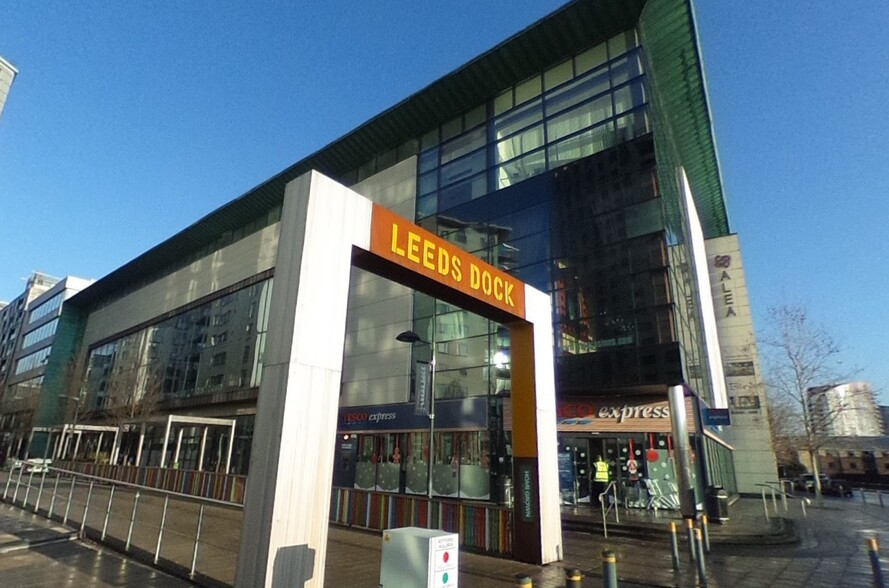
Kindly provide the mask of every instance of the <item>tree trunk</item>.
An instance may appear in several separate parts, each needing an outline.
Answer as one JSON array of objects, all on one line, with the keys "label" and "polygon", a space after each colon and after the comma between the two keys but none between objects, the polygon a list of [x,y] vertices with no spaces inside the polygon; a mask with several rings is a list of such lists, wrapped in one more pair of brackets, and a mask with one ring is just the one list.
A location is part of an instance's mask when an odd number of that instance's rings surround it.
[{"label": "tree trunk", "polygon": [[814,479],[814,487],[816,498],[816,504],[819,508],[823,506],[823,493],[821,483],[819,466],[817,458],[817,451],[810,449],[809,451]]}]

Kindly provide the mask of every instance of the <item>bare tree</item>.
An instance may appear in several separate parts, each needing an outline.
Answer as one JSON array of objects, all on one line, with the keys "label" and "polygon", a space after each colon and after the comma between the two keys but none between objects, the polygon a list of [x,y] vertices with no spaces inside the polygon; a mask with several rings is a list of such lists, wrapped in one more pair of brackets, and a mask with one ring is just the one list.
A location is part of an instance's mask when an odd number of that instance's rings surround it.
[{"label": "bare tree", "polygon": [[777,416],[774,425],[788,437],[795,437],[799,447],[808,453],[812,464],[817,502],[822,503],[822,490],[817,457],[818,450],[829,438],[826,434],[831,424],[840,414],[843,408],[833,411],[811,411],[811,390],[826,384],[843,381],[841,358],[841,347],[825,328],[812,322],[806,309],[798,305],[782,305],[770,309],[766,336],[762,339],[766,369],[766,380],[775,403],[769,407]]}]

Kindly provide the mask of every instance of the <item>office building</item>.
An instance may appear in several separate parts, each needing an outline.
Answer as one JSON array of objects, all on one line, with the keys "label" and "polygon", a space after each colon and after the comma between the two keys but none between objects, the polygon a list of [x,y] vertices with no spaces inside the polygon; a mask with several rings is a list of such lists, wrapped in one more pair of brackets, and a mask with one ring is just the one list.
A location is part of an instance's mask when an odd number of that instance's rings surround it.
[{"label": "office building", "polygon": [[61,309],[65,301],[91,282],[70,276],[60,279],[35,272],[27,281],[24,292],[11,302],[0,309],[0,435],[2,439],[1,460],[10,455],[25,456],[40,391],[43,384],[47,360],[52,349]]},{"label": "office building", "polygon": [[[692,6],[687,0],[589,0],[572,2],[122,266],[71,299],[59,321],[58,334],[75,343],[70,354],[51,354],[47,371],[56,375],[72,360],[84,367],[88,417],[102,423],[134,386],[148,413],[234,418],[237,422],[231,474],[247,473],[263,362],[275,278],[285,185],[314,169],[552,296],[562,499],[569,504],[594,500],[589,469],[599,455],[608,461],[610,477],[631,505],[645,507],[653,486],[669,490],[676,478],[667,386],[683,385],[693,443],[695,484],[699,502],[707,485],[716,484],[737,492],[728,427],[711,425],[707,409],[729,409],[705,241],[730,235]],[[493,503],[502,500],[513,470],[510,336],[502,325],[359,269],[352,269],[333,489],[419,495],[426,492],[431,469],[433,496]],[[417,366],[430,360],[435,349],[435,444],[429,455],[429,418],[414,413]],[[213,440],[205,453],[198,429],[182,426],[176,444],[180,468],[219,468]],[[57,384],[43,387],[41,412],[47,425],[61,422]],[[158,465],[165,444],[156,427],[138,465]],[[409,329],[423,341],[408,346],[395,338]],[[333,509],[331,517],[352,524],[352,511]]]}]

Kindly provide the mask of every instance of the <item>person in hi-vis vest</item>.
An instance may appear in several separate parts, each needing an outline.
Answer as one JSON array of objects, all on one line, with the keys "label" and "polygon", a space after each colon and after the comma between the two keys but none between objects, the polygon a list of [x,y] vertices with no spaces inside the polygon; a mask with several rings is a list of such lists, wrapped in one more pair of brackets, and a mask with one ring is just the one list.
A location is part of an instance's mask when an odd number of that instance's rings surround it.
[{"label": "person in hi-vis vest", "polygon": [[610,481],[609,474],[609,466],[607,462],[603,460],[602,456],[598,455],[594,463],[592,472],[593,476],[592,494],[590,504],[598,504],[599,500],[599,495],[604,492]]}]

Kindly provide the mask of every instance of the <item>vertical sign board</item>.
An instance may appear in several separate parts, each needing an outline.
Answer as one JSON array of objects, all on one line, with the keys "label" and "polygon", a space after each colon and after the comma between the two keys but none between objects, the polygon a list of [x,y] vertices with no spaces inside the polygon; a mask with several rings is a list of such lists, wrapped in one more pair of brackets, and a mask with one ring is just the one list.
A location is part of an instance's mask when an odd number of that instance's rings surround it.
[{"label": "vertical sign board", "polygon": [[526,463],[520,463],[518,466],[518,493],[520,509],[519,512],[521,522],[528,523],[535,523],[537,520],[537,509],[535,504],[537,495],[536,486],[536,472],[533,465]]},{"label": "vertical sign board", "polygon": [[448,534],[432,538],[430,542],[430,557],[431,561],[429,567],[430,571],[428,588],[458,588],[458,568],[459,534]]},{"label": "vertical sign board", "polygon": [[416,378],[415,401],[415,407],[414,414],[428,416],[431,411],[429,391],[431,384],[431,363],[419,361],[416,364]]}]

